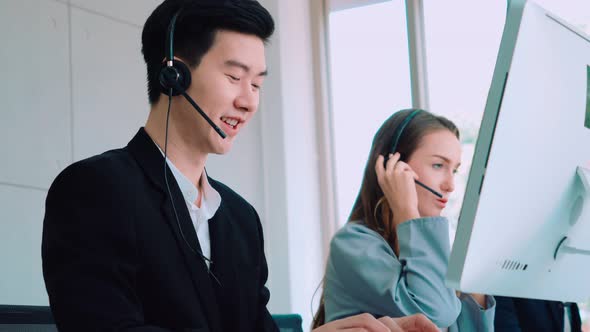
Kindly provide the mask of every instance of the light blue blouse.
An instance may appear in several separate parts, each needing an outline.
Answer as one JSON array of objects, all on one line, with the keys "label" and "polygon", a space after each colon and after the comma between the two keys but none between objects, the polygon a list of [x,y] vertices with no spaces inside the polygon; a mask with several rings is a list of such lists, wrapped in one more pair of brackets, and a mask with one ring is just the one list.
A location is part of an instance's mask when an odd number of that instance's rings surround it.
[{"label": "light blue blouse", "polygon": [[448,221],[443,217],[431,217],[410,220],[397,226],[397,237],[399,244],[399,258],[381,235],[359,222],[349,222],[332,238],[326,272],[324,291],[326,322],[366,312],[379,316],[399,317],[418,313],[422,313],[440,327],[449,327],[449,332],[484,331],[493,331],[495,300],[490,296],[486,296],[486,309],[481,308],[477,302],[468,294],[457,296],[455,290],[448,288],[444,283],[450,251]]}]

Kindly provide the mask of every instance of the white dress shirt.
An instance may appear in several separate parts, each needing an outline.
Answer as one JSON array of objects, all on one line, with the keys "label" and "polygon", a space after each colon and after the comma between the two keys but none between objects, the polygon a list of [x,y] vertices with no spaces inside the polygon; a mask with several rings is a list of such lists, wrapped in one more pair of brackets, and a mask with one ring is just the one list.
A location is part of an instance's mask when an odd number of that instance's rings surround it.
[{"label": "white dress shirt", "polygon": [[[205,168],[201,175],[200,182],[202,189],[201,207],[199,207],[195,204],[198,198],[199,192],[193,183],[175,166],[171,160],[167,158],[166,161],[183,195],[186,205],[200,244],[202,254],[210,260],[211,258],[211,250],[209,228],[209,220],[216,214],[221,202],[221,198],[219,194],[210,184],[207,177]],[[160,147],[156,144],[163,156],[164,155]],[[209,261],[205,260],[208,268],[210,264]],[[190,245],[196,247],[196,243]]]}]

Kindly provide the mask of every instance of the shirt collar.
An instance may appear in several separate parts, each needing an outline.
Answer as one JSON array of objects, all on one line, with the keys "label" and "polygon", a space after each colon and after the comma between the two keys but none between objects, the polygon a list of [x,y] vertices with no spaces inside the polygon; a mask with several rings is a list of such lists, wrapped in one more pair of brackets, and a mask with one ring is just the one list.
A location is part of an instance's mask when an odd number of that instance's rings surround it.
[{"label": "shirt collar", "polygon": [[[219,207],[221,202],[221,198],[219,194],[210,184],[205,169],[204,169],[200,179],[203,191],[203,196],[201,200],[201,205],[200,212],[208,219],[212,218],[215,214]],[[186,202],[189,207],[196,207],[195,203],[198,197],[198,189],[173,163],[170,159],[166,158],[166,161],[179,187]],[[164,156],[162,149],[154,142],[162,154]]]}]

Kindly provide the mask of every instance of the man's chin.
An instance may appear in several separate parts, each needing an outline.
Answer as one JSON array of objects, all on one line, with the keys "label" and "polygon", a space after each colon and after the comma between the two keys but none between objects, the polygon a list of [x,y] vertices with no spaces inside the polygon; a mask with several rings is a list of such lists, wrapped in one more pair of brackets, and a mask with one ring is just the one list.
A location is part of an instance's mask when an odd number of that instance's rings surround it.
[{"label": "man's chin", "polygon": [[214,151],[211,152],[218,155],[224,155],[230,152],[233,145],[232,142],[222,142],[222,143],[214,147]]}]

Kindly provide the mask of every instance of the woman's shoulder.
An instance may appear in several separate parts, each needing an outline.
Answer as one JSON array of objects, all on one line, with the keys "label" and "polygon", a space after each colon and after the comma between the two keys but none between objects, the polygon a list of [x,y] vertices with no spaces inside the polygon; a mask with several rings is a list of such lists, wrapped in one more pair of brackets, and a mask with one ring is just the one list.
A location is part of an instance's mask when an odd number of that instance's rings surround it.
[{"label": "woman's shoulder", "polygon": [[367,226],[366,224],[361,221],[349,221],[339,230],[337,231],[332,240],[332,242],[347,241],[358,241],[362,242],[367,241],[381,241],[386,242],[384,238],[376,231]]},{"label": "woman's shoulder", "polygon": [[[362,242],[367,241],[376,241],[377,244],[387,244],[387,242],[382,235],[368,226],[362,221],[348,221],[341,229],[337,231],[331,242],[348,241]],[[419,230],[427,228],[437,229],[439,228],[447,231],[448,227],[448,222],[446,218],[438,216],[436,217],[425,217],[409,220],[399,225],[398,228],[402,229],[406,228]]]},{"label": "woman's shoulder", "polygon": [[371,257],[379,256],[379,253],[390,256],[393,255],[393,250],[387,241],[376,231],[370,228],[362,222],[358,221],[349,221],[339,230],[335,234],[330,243],[330,255],[332,258],[345,256],[350,258],[351,256],[362,257],[373,256]]}]

